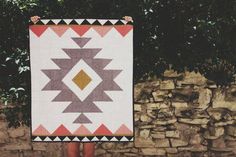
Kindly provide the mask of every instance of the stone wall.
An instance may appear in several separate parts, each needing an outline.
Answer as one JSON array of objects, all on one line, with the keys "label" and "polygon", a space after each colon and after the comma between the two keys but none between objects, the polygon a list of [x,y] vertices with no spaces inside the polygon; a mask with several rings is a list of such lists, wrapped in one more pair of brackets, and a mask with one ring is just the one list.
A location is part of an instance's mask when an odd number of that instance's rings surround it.
[{"label": "stone wall", "polygon": [[63,157],[65,153],[64,154],[63,144],[61,143],[52,144],[42,143],[31,143],[30,138],[30,131],[29,127],[23,126],[16,128],[9,128],[7,127],[7,123],[1,114],[0,123],[0,157]]},{"label": "stone wall", "polygon": [[135,87],[135,114],[136,136],[135,147],[139,149],[139,156],[144,155],[159,155],[171,157],[192,157],[212,157],[216,156],[223,157],[227,156],[232,157],[236,156],[236,94],[236,86],[233,82],[230,87],[217,87],[213,82],[208,80],[198,73],[190,72],[179,74],[171,70],[165,72],[162,79],[138,84]]},{"label": "stone wall", "polygon": [[[101,157],[137,157],[152,156],[175,157],[232,157],[236,156],[236,84],[232,83],[231,87],[217,87],[213,82],[206,79],[198,73],[191,72],[187,72],[179,74],[171,70],[165,72],[162,78],[137,84],[135,86],[134,110],[135,114],[135,142],[117,143],[97,143],[96,156]],[[16,129],[13,128],[7,129],[7,124],[3,117],[0,120],[0,157],[66,157],[65,150],[65,144],[61,143],[31,143],[29,137],[29,128],[23,126]]]}]

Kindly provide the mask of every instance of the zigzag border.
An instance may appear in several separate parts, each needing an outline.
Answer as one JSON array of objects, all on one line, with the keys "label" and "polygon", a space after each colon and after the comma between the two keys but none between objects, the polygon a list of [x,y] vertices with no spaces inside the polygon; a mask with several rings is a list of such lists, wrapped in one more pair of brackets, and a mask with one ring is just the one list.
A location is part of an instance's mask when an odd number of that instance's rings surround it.
[{"label": "zigzag border", "polygon": [[[36,26],[43,26],[47,27],[47,25],[51,26],[76,25],[85,25],[98,26],[118,26],[123,27],[121,26],[131,25],[132,27],[133,23],[132,22],[128,22],[124,20],[116,19],[41,19],[35,24],[30,21],[29,20],[29,25]],[[130,142],[134,141],[134,135],[132,136],[93,136],[95,135],[91,136],[33,136],[31,130],[31,141],[36,142]],[[134,124],[134,115],[133,117],[133,126]]]},{"label": "zigzag border", "polygon": [[41,19],[36,23],[35,24],[31,21],[30,20],[29,25],[95,25],[99,26],[112,25],[133,25],[133,23],[132,22],[128,22],[124,20],[116,19]]},{"label": "zigzag border", "polygon": [[31,136],[32,141],[35,142],[130,142],[134,141],[134,136]]}]

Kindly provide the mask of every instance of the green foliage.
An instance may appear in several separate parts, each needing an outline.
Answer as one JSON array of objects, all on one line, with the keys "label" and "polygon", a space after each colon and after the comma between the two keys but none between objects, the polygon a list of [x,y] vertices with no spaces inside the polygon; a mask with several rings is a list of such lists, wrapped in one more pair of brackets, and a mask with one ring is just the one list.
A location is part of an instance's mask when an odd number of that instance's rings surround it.
[{"label": "green foliage", "polygon": [[159,75],[170,66],[179,72],[185,69],[199,71],[208,78],[221,85],[226,85],[233,81],[233,76],[236,72],[236,51],[236,0],[169,0],[133,0],[2,0],[0,3],[0,13],[1,18],[0,23],[0,94],[3,104],[10,106],[12,104],[18,107],[12,108],[8,108],[4,110],[11,125],[17,126],[21,123],[29,124],[30,104],[30,81],[28,27],[29,16],[38,15],[43,18],[120,18],[126,15],[132,16],[135,22],[134,37],[134,69],[135,81],[144,80],[151,75]]}]

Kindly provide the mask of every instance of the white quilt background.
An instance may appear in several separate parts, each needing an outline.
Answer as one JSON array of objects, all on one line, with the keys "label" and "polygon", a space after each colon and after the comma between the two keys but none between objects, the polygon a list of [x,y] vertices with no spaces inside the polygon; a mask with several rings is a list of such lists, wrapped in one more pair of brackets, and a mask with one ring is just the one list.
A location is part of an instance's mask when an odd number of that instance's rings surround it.
[{"label": "white quilt background", "polygon": [[[122,91],[105,91],[107,93],[114,102],[94,102],[102,111],[102,113],[84,113],[92,122],[91,124],[82,124],[93,133],[102,123],[112,132],[115,132],[123,123],[131,130],[133,130],[133,90],[133,61],[133,32],[132,30],[124,37],[116,31],[114,27],[102,38],[94,29],[89,29],[82,37],[90,37],[92,38],[83,48],[103,48],[94,58],[100,58],[113,59],[104,69],[123,70],[115,79],[115,82],[121,87]],[[51,133],[57,129],[62,124],[73,133],[81,125],[79,124],[73,123],[80,113],[62,113],[65,108],[71,103],[69,102],[52,102],[52,101],[60,91],[42,91],[43,87],[51,80],[40,70],[45,69],[60,69],[51,59],[56,58],[70,58],[61,48],[80,48],[71,38],[74,37],[79,37],[79,35],[70,28],[60,37],[49,28],[38,38],[30,29],[30,48],[31,52],[30,56],[31,62],[32,97],[32,130],[36,129],[41,124]]]}]

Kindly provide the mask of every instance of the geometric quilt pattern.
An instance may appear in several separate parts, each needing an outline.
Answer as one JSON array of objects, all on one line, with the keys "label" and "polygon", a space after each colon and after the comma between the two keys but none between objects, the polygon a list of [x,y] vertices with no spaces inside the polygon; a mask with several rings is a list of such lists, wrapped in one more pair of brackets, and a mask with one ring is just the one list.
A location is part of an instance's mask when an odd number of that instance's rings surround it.
[{"label": "geometric quilt pattern", "polygon": [[30,44],[31,82],[32,108],[31,106],[32,116],[32,141],[39,141],[58,142],[63,141],[67,142],[74,141],[82,142],[129,141],[133,141],[133,46],[133,27],[132,23],[122,20],[108,19],[42,19],[35,24],[31,23],[29,27]]}]

